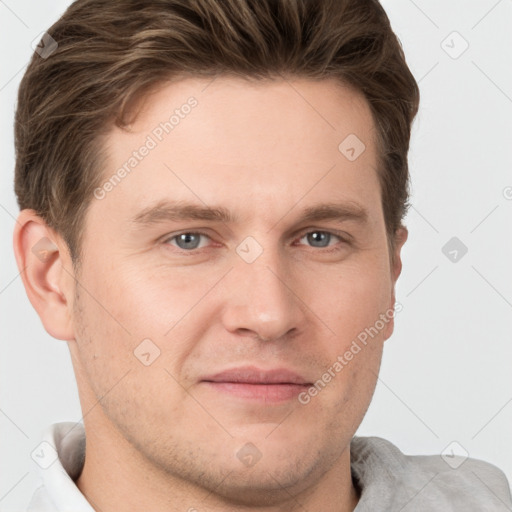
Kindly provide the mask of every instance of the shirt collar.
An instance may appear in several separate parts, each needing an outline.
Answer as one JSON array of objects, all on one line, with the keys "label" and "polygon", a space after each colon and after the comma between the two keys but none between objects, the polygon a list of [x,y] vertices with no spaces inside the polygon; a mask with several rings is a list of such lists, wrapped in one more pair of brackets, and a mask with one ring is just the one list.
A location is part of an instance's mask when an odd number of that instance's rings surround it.
[{"label": "shirt collar", "polygon": [[43,435],[43,441],[34,452],[33,458],[38,463],[40,476],[47,496],[55,505],[58,511],[71,510],[75,512],[94,512],[93,508],[80,491],[75,482],[78,478],[82,470],[85,458],[85,430],[81,423],[64,422],[54,424],[47,428]]}]

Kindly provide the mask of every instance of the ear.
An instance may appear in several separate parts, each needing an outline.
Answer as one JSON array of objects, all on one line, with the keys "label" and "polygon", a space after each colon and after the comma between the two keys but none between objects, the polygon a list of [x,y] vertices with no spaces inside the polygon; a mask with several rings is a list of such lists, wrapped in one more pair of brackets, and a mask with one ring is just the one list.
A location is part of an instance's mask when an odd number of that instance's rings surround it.
[{"label": "ear", "polygon": [[[401,273],[402,269],[401,251],[403,246],[407,240],[408,236],[408,232],[406,226],[401,226],[396,231],[394,237],[394,243],[391,260],[391,292],[388,312],[389,311],[395,311],[395,304],[396,300],[395,291],[395,285]],[[394,314],[393,316],[386,325],[384,340],[387,340],[393,332],[394,328]],[[396,311],[397,313],[400,309],[396,307]]]},{"label": "ear", "polygon": [[74,340],[74,334],[72,322],[72,311],[75,282],[74,273],[67,245],[64,240],[39,217],[34,210],[24,209],[19,213],[13,236],[13,244],[17,264],[28,297],[32,305],[37,312],[46,331],[55,338],[63,340]]}]

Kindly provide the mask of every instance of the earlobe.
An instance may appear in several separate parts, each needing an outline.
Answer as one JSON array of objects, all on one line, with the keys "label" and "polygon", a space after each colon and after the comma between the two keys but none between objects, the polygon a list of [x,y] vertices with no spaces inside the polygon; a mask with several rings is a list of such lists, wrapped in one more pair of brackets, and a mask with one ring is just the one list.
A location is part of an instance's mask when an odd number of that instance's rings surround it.
[{"label": "earlobe", "polygon": [[18,268],[28,297],[32,305],[37,312],[47,332],[53,337],[63,340],[74,340],[74,335],[71,312],[74,281],[72,267],[65,242],[55,231],[48,227],[44,220],[33,210],[26,209],[21,211],[18,217],[13,236],[13,245]]}]

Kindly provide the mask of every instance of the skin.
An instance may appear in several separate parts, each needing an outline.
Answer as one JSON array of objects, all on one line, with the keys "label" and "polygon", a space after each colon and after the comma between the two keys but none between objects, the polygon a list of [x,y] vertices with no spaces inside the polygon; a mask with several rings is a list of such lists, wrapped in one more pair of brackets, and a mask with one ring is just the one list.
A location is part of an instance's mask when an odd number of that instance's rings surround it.
[{"label": "skin", "polygon": [[[393,260],[389,252],[376,167],[375,127],[366,100],[357,92],[330,80],[279,80],[250,83],[238,78],[220,77],[213,81],[189,78],[161,86],[145,98],[135,122],[126,131],[113,127],[103,143],[108,155],[103,174],[107,180],[169,115],[192,95],[199,103],[105,198],[93,200],[85,218],[81,269],[73,269],[66,243],[31,210],[21,211],[14,235],[15,252],[29,298],[47,330],[54,337],[68,342],[76,376],[87,436],[85,467],[76,485],[99,511],[128,510],[232,511],[353,510],[359,498],[350,476],[350,442],[366,411],[374,391],[384,342],[393,332],[393,319],[306,405],[296,400],[252,400],[229,394],[202,381],[207,375],[240,366],[291,369],[312,383],[318,380],[364,329],[374,325],[380,315],[395,305],[394,287],[401,270],[400,250],[408,235],[404,227],[396,231]],[[135,214],[160,199],[178,199],[206,206],[223,206],[240,217],[236,223],[198,220],[166,220],[139,228],[130,221]],[[368,213],[366,223],[352,219],[299,222],[303,208],[325,202],[358,205]],[[356,134],[367,148],[355,161],[349,161],[337,148],[348,134]],[[133,354],[142,340],[150,338],[161,354],[147,367]],[[250,235],[264,251],[250,264],[235,250]],[[195,230],[205,232],[196,251],[180,247],[174,235]],[[262,458],[248,467],[236,454],[249,442]],[[55,245],[43,262],[30,250],[45,236]],[[323,244],[307,236],[307,232],[334,232]]]}]

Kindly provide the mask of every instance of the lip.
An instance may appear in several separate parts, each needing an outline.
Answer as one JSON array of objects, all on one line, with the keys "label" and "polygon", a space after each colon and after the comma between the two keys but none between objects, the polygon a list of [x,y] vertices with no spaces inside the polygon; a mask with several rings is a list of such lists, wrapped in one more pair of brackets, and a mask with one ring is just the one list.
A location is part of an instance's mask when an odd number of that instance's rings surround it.
[{"label": "lip", "polygon": [[252,366],[246,366],[226,370],[206,377],[200,380],[215,391],[244,399],[262,401],[266,403],[275,402],[280,402],[294,398],[312,384],[297,373],[286,368],[262,369]]},{"label": "lip", "polygon": [[270,369],[268,370],[260,369],[254,366],[246,366],[230,369],[204,378],[201,380],[217,383],[222,382],[254,384],[289,384],[310,385],[312,384],[296,373],[290,370],[283,368]]}]

